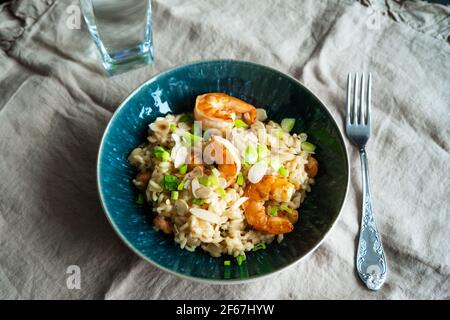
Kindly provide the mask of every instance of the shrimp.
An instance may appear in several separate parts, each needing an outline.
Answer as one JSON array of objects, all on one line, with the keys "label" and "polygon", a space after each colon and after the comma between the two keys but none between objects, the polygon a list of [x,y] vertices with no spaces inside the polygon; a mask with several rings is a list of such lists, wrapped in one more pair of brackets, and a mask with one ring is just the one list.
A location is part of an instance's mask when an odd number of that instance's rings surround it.
[{"label": "shrimp", "polygon": [[248,184],[243,195],[249,198],[243,205],[245,216],[247,221],[250,226],[257,230],[264,231],[271,234],[282,234],[291,232],[293,229],[293,223],[286,217],[270,216],[266,214],[265,201],[272,200],[279,202],[286,202],[290,200],[295,191],[295,186],[284,178],[273,176],[265,176],[261,181],[255,184]]},{"label": "shrimp", "polygon": [[305,164],[305,170],[308,175],[310,178],[314,178],[317,174],[319,165],[317,160],[314,157],[310,156],[309,155],[307,164]]},{"label": "shrimp", "polygon": [[166,234],[171,234],[173,230],[172,227],[172,226],[164,217],[160,216],[156,216],[153,220],[154,226],[159,230]]},{"label": "shrimp", "polygon": [[197,97],[194,112],[195,120],[202,121],[202,125],[204,129],[216,129],[223,132],[232,128],[237,115],[242,115],[247,124],[252,125],[256,118],[256,108],[253,106],[237,98],[221,93],[207,93]]},{"label": "shrimp", "polygon": [[227,140],[221,137],[217,136],[212,136],[212,140],[209,151],[212,152],[210,161],[211,160],[218,164],[218,169],[221,175],[227,182],[227,186],[231,185],[235,181],[237,176],[241,169],[241,163],[237,149]]}]

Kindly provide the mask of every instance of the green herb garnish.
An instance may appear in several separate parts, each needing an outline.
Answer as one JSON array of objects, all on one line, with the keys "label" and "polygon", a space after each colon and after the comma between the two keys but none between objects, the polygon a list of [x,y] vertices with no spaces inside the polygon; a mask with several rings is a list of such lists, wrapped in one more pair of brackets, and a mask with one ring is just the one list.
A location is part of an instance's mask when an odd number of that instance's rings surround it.
[{"label": "green herb garnish", "polygon": [[259,161],[267,157],[269,153],[269,151],[266,145],[262,144],[258,144],[257,149],[258,159]]},{"label": "green herb garnish", "polygon": [[293,128],[295,124],[295,119],[293,118],[286,118],[281,121],[281,125],[282,129],[286,132],[290,132]]},{"label": "green herb garnish", "polygon": [[242,254],[238,256],[237,255],[236,259],[238,266],[241,266],[243,262],[244,261],[246,260],[246,256],[243,254]]},{"label": "green herb garnish", "polygon": [[283,211],[290,213],[292,213],[292,209],[285,204],[281,204],[279,207],[280,210]]},{"label": "green herb garnish", "polygon": [[240,172],[237,177],[236,183],[240,186],[243,186],[244,184],[244,178],[242,173]]},{"label": "green herb garnish", "polygon": [[163,183],[165,188],[169,191],[176,191],[179,183],[179,178],[173,175],[164,175]]},{"label": "green herb garnish", "polygon": [[204,200],[202,199],[196,198],[195,197],[192,201],[193,204],[201,206],[204,204]]},{"label": "green herb garnish", "polygon": [[229,260],[225,260],[224,262],[224,266],[230,266],[231,265],[231,261]]},{"label": "green herb garnish", "polygon": [[136,199],[136,204],[143,205],[145,202],[145,198],[143,194],[141,193],[139,193]]},{"label": "green herb garnish", "polygon": [[181,165],[178,169],[179,173],[182,175],[186,174],[188,167],[188,165],[186,164]]},{"label": "green herb garnish", "polygon": [[266,249],[266,244],[261,242],[262,243],[259,243],[255,244],[252,250],[253,251],[263,250]]},{"label": "green herb garnish", "polygon": [[248,129],[249,127],[249,125],[242,120],[240,119],[236,119],[234,122],[235,127],[237,128],[241,128]]},{"label": "green herb garnish", "polygon": [[222,198],[225,198],[226,197],[226,193],[224,189],[220,187],[218,187],[217,190]]},{"label": "green herb garnish", "polygon": [[269,215],[274,217],[278,215],[277,214],[279,209],[277,206],[272,206],[269,211],[268,213]]},{"label": "green herb garnish", "polygon": [[157,146],[153,149],[153,153],[155,157],[163,161],[167,161],[170,160],[170,153],[162,147],[161,146]]},{"label": "green herb garnish", "polygon": [[281,176],[283,177],[287,177],[289,173],[289,171],[283,166],[281,166],[278,171]]},{"label": "green herb garnish", "polygon": [[179,194],[179,192],[177,191],[171,191],[171,200],[178,200]]},{"label": "green herb garnish", "polygon": [[301,143],[301,146],[302,150],[306,151],[307,152],[314,152],[316,148],[317,147],[313,144],[309,142],[305,141]]}]

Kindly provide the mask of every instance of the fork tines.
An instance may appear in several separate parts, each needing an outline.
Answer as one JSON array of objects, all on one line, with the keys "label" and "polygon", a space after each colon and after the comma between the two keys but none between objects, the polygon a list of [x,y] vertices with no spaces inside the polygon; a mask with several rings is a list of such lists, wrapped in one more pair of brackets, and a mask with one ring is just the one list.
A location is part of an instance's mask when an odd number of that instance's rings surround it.
[{"label": "fork tines", "polygon": [[[354,88],[352,88],[352,75],[353,74],[349,73],[347,83],[347,92],[346,125],[366,125],[370,126],[371,108],[371,89],[372,75],[373,74],[369,73],[366,82],[366,76],[363,72],[360,77],[358,73],[356,73],[353,81],[354,85]],[[353,91],[353,97],[351,96]]]}]

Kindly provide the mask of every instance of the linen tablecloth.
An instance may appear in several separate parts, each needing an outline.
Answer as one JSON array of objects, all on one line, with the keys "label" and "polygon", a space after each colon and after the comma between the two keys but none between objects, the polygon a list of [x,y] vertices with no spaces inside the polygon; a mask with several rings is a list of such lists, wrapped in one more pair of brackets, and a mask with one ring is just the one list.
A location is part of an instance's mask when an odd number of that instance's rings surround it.
[{"label": "linen tablecloth", "polygon": [[[87,298],[110,299],[317,299],[450,299],[450,205],[450,148],[450,9],[444,6],[412,1],[271,1],[247,0],[207,1],[153,0],[155,60],[152,65],[113,77],[104,76],[96,51],[83,23],[77,28],[73,16],[75,1],[27,0],[6,3],[0,6],[0,298],[17,299]],[[351,184],[348,197],[339,220],[319,249],[295,266],[269,278],[246,284],[227,286],[209,285],[183,280],[159,270],[135,255],[119,240],[102,212],[96,188],[96,158],[100,139],[110,117],[122,100],[138,85],[158,72],[181,63],[210,58],[228,58],[248,60],[274,67],[299,79],[324,101],[341,125],[343,119],[346,77],[349,71],[370,71],[374,74],[373,97],[373,130],[368,149],[375,213],[388,261],[389,274],[385,286],[378,292],[368,291],[357,277],[354,264],[360,217],[361,191],[359,159],[357,151],[348,143],[351,165]],[[78,265],[81,273],[80,289],[69,289],[67,267]]]}]

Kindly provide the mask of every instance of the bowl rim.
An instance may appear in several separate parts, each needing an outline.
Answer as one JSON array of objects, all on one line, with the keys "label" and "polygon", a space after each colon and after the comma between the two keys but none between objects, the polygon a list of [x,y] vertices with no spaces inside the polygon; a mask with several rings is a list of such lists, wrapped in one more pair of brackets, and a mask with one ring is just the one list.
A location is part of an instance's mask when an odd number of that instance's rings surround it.
[{"label": "bowl rim", "polygon": [[[130,249],[140,257],[154,266],[179,278],[205,284],[224,285],[228,285],[248,283],[271,277],[294,266],[312,254],[323,242],[334,228],[341,215],[346,202],[349,190],[350,178],[350,165],[348,152],[343,133],[335,118],[323,101],[300,81],[288,74],[271,67],[257,63],[249,61],[233,59],[208,59],[193,61],[171,67],[153,75],[150,79],[146,80],[130,92],[122,101],[110,118],[102,136],[97,154],[97,161],[96,165],[97,189],[101,205],[108,221],[118,236],[126,245]],[[104,196],[101,187],[100,173],[101,157],[103,153],[105,139],[109,131],[112,124],[120,111],[135,94],[145,86],[155,81],[159,78],[178,69],[198,65],[211,63],[232,63],[245,64],[269,70],[282,77],[284,77],[302,87],[321,103],[325,110],[336,125],[339,137],[343,145],[347,172],[346,188],[344,196],[340,204],[339,212],[329,228],[325,233],[317,244],[305,254],[292,262],[276,270],[262,275],[258,275],[245,279],[208,279],[192,276],[177,272],[163,266],[152,260],[139,251],[124,235],[113,220],[105,204]]]}]

